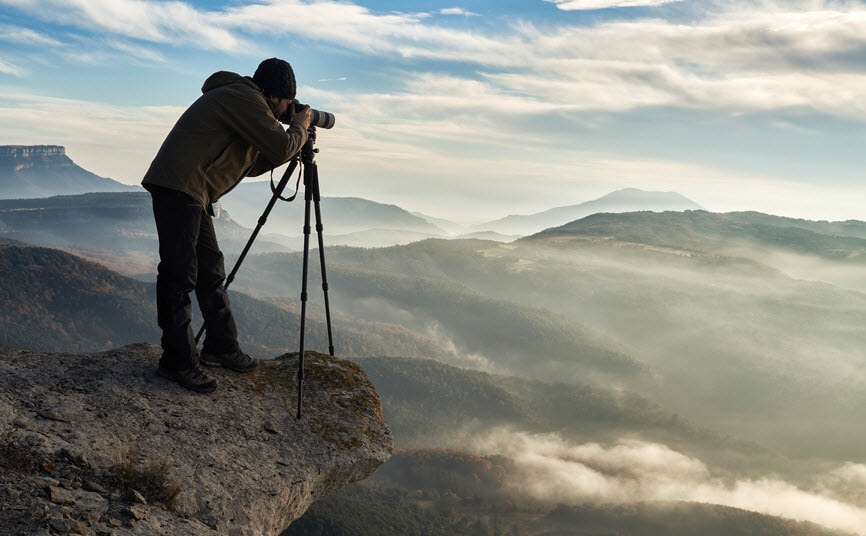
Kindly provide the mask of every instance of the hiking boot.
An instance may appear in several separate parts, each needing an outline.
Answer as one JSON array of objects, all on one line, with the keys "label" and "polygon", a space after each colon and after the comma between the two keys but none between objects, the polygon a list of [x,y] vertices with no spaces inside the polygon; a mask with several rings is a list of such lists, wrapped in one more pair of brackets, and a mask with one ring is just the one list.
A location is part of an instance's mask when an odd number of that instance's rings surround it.
[{"label": "hiking boot", "polygon": [[201,393],[209,393],[214,391],[217,387],[217,383],[216,379],[210,377],[200,366],[196,365],[187,369],[170,369],[160,366],[157,370],[157,374],[162,377],[175,382],[190,390]]},{"label": "hiking boot", "polygon": [[249,372],[257,368],[258,361],[239,349],[237,351],[219,354],[202,352],[199,358],[201,364],[212,367],[223,367],[238,372]]}]

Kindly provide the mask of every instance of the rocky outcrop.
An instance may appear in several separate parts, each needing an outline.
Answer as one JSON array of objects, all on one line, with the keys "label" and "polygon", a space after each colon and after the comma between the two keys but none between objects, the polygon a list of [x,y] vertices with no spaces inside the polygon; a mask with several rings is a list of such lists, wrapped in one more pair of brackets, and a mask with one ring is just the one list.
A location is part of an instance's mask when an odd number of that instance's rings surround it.
[{"label": "rocky outcrop", "polygon": [[221,384],[214,394],[194,394],[154,374],[161,350],[152,344],[138,344],[96,354],[45,354],[20,350],[0,350],[0,534],[278,535],[313,502],[367,476],[390,457],[394,442],[381,414],[379,397],[363,371],[353,362],[312,352],[306,354],[303,415],[297,420],[297,354],[262,362],[258,370],[244,375],[218,369],[213,372]]},{"label": "rocky outcrop", "polygon": [[24,165],[42,161],[49,161],[68,165],[72,165],[72,161],[67,157],[63,146],[47,145],[26,146],[22,145],[4,145],[0,147],[0,164]]},{"label": "rocky outcrop", "polygon": [[141,191],[140,186],[123,184],[112,179],[100,177],[78,166],[67,156],[64,146],[48,145],[1,145],[0,150],[0,199],[23,199],[47,197],[59,195],[73,195],[94,192],[114,192]]}]

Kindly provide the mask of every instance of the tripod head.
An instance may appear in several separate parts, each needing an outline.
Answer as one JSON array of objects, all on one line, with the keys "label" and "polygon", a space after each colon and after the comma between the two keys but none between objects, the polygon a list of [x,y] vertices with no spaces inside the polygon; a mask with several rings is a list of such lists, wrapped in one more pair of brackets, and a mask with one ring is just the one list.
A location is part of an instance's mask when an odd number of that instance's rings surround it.
[{"label": "tripod head", "polygon": [[301,163],[306,164],[310,164],[314,163],[315,154],[320,151],[314,147],[316,139],[316,126],[310,126],[307,131],[307,140],[295,158],[300,158]]}]

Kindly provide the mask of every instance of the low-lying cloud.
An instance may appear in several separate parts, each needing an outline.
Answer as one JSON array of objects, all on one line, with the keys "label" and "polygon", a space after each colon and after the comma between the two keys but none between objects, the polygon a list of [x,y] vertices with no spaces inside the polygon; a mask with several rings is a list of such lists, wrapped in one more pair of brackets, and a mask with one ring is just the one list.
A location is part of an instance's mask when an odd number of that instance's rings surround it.
[{"label": "low-lying cloud", "polygon": [[[688,501],[723,505],[796,520],[813,522],[830,528],[849,531],[856,534],[866,534],[866,509],[836,497],[824,486],[815,491],[805,490],[775,477],[752,479],[727,480],[717,476],[701,461],[660,444],[637,440],[622,440],[613,446],[595,443],[575,444],[556,434],[535,434],[504,428],[498,428],[477,436],[473,447],[482,454],[501,454],[513,459],[517,467],[515,481],[523,483],[523,491],[536,499],[562,503],[606,502],[621,503],[644,501]],[[866,467],[853,464],[848,464],[818,478],[819,482],[845,483],[847,488],[866,489]]]}]

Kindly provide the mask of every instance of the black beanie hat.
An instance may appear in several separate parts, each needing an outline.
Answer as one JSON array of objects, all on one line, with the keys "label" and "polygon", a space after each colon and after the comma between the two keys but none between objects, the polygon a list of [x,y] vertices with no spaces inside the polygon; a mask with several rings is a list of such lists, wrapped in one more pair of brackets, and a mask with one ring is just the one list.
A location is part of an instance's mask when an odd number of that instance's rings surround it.
[{"label": "black beanie hat", "polygon": [[272,96],[281,98],[294,99],[296,94],[296,84],[293,71],[289,63],[283,60],[276,58],[271,58],[261,62],[252,78],[266,96]]}]

